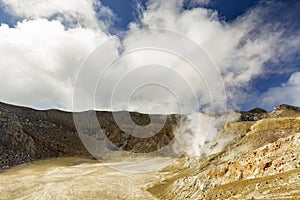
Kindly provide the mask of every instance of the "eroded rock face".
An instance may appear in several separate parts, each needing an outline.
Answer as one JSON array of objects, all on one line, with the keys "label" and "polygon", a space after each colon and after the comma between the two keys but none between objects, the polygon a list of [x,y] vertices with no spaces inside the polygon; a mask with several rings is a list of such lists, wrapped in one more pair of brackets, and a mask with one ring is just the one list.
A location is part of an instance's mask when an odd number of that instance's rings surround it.
[{"label": "eroded rock face", "polygon": [[[130,113],[133,122],[136,125],[131,125],[126,123],[126,119],[122,120],[121,118],[122,123],[117,122],[114,118],[113,113],[97,113],[98,117],[99,123],[106,136],[109,140],[111,142],[119,148],[126,151],[130,152],[139,153],[145,153],[154,152],[162,148],[167,145],[173,140],[174,136],[174,131],[179,123],[180,117],[176,115],[171,115],[165,116],[165,120],[160,120],[161,115],[156,115],[151,117],[153,122],[150,121],[149,115],[137,113]],[[118,112],[116,119],[122,117],[127,118],[126,115],[123,116],[122,112]]]},{"label": "eroded rock face", "polygon": [[271,118],[290,117],[300,117],[300,107],[293,106],[291,105],[282,104],[274,108],[274,110],[270,112],[268,112],[265,110],[260,108],[256,108],[248,111],[235,111],[241,114],[240,118],[238,121],[244,122],[245,121],[257,121],[266,118]]},{"label": "eroded rock face", "polygon": [[269,116],[267,112],[261,109],[257,108],[246,112],[244,111],[242,111],[240,112],[241,116],[239,120],[240,121],[257,121],[261,119],[267,118]]},{"label": "eroded rock face", "polygon": [[300,107],[293,106],[284,104],[277,106],[273,111],[269,113],[269,117],[275,118],[284,117],[300,117]]},{"label": "eroded rock face", "polygon": [[230,135],[234,138],[231,143],[227,145],[223,152],[199,159],[191,158],[183,158],[177,166],[170,167],[164,171],[171,172],[169,176],[163,183],[147,189],[161,199],[249,199],[253,198],[266,199],[299,199],[300,193],[300,118],[296,117],[290,117],[288,118],[273,118],[261,120],[255,123],[243,122],[236,122],[227,124],[222,134],[224,137]]},{"label": "eroded rock face", "polygon": [[288,110],[292,110],[298,112],[300,112],[300,107],[298,107],[290,105],[284,104],[282,104],[280,105],[276,107],[275,107],[274,111],[279,111]]},{"label": "eroded rock face", "polygon": [[[0,103],[0,107],[0,154],[0,168],[7,168],[15,165],[29,162],[35,160],[63,156],[88,156],[88,154],[77,135],[72,123],[72,115],[56,111],[37,111],[32,109],[8,105]],[[57,115],[66,115],[64,117],[66,121],[62,123],[52,116],[53,112],[57,113]]]},{"label": "eroded rock face", "polygon": [[[35,160],[57,157],[68,157],[72,156],[83,157],[92,157],[82,143],[78,135],[73,119],[73,114],[71,113],[54,110],[39,111],[27,108],[9,105],[0,103],[0,168],[4,169],[15,165],[29,162]],[[97,120],[101,126],[102,130],[96,128],[91,124],[87,123],[83,128],[86,134],[97,140],[103,140],[103,138],[97,138],[98,132],[103,131],[112,143],[123,150],[134,152],[152,152],[168,144],[173,138],[173,130],[177,125],[178,116],[172,115],[166,117],[166,123],[162,126],[161,130],[156,130],[156,125],[152,126],[146,127],[146,131],[158,133],[153,137],[144,139],[136,138],[125,133],[118,125],[114,119],[113,113],[109,112],[96,112]],[[131,113],[132,120],[141,127],[146,126],[149,122],[149,116],[137,113]],[[76,113],[76,115],[81,115],[86,118],[88,112]],[[131,124],[127,128],[131,129]]]}]

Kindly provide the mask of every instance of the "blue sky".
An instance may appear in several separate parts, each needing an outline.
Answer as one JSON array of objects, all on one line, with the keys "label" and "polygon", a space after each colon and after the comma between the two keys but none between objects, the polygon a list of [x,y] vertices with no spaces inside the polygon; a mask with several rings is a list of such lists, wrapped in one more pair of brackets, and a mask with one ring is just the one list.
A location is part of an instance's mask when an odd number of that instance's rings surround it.
[{"label": "blue sky", "polygon": [[17,19],[15,19],[15,17],[6,12],[5,11],[4,7],[0,6],[0,20],[1,20],[0,22],[3,23],[7,24],[11,26],[15,25],[17,21]]},{"label": "blue sky", "polygon": [[[115,24],[115,27],[122,30],[127,29],[127,27],[128,23],[129,23],[135,19],[136,9],[136,4],[139,3],[145,6],[147,2],[147,0],[122,0],[121,4],[119,0],[101,0],[102,4],[109,7],[110,8],[117,14],[118,18],[118,19]],[[228,21],[233,20],[237,17],[242,14],[250,8],[256,5],[259,1],[260,0],[242,0],[244,1],[238,0],[213,0],[206,7],[217,10],[220,14],[221,17],[225,17],[223,18]]]},{"label": "blue sky", "polygon": [[[300,70],[300,59],[299,55],[294,57],[294,60],[287,61],[282,63],[282,65],[290,66],[288,71],[284,73],[278,73],[278,71],[274,71],[264,75],[265,76],[256,77],[248,87],[250,92],[253,91],[258,95],[261,93],[266,92],[269,88],[279,86],[287,82],[291,74],[296,71]],[[252,8],[256,6],[259,2],[259,0],[241,0],[212,0],[206,7],[218,11],[220,18],[226,21],[232,21]],[[111,8],[117,15],[118,19],[115,24],[115,28],[118,30],[126,30],[129,22],[135,20],[136,13],[135,6],[137,2],[138,2],[145,6],[146,0],[135,1],[129,0],[123,0],[121,4],[119,0],[103,0],[102,3],[107,6]],[[245,110],[250,109],[254,106],[262,106],[257,103],[247,102],[241,106]],[[277,14],[282,15],[283,19],[288,9],[283,12]],[[289,1],[283,0],[284,3],[288,4],[296,1]],[[273,105],[265,106],[266,109],[272,109]],[[295,17],[299,17],[299,15],[294,15]],[[280,71],[281,66],[278,66],[278,67]],[[300,17],[299,19],[299,25],[300,23]]]},{"label": "blue sky", "polygon": [[[271,98],[266,96],[266,103],[263,103],[254,96],[273,95],[278,95],[286,86],[290,88],[290,84],[296,84],[299,82],[290,79],[294,77],[298,78],[298,76],[291,76],[300,71],[300,53],[296,43],[295,52],[287,58],[283,56],[277,55],[278,60],[274,61],[272,59],[268,60],[264,63],[266,71],[260,75],[256,75],[252,77],[247,86],[243,86],[241,90],[253,97],[249,98],[245,97],[239,101],[237,99],[237,105],[242,109],[246,110],[257,106],[265,108],[269,110],[273,108],[274,105],[281,103],[292,103],[299,105],[297,100],[289,101],[285,98],[278,98],[278,100],[271,101]],[[273,5],[271,1],[247,0],[212,0],[207,4],[202,6],[209,9],[216,10],[218,13],[219,19],[225,23],[234,24],[240,18],[244,16],[248,11],[257,7],[268,8],[268,12],[262,14],[262,19],[258,27],[264,27],[265,24],[280,24],[278,30],[284,30],[284,33],[282,37],[289,39],[296,34],[299,33],[300,27],[300,16],[299,14],[300,4],[298,0],[283,1],[272,1],[278,3]],[[115,34],[121,31],[127,30],[129,22],[137,22],[138,13],[137,12],[137,4],[141,4],[146,9],[148,0],[102,0],[101,3],[112,10],[116,18],[112,26],[108,28],[111,32],[111,34]],[[5,9],[3,2],[1,0],[0,7],[0,21],[2,24],[6,24],[13,28],[17,22],[27,18],[26,17],[11,13]],[[186,1],[183,9],[190,10],[194,8],[190,3],[190,1]],[[257,33],[254,33],[249,39],[256,36]],[[275,7],[279,5],[280,9]],[[260,30],[254,30],[259,33]],[[285,95],[289,97],[290,93]],[[293,94],[297,96],[299,94]]]}]

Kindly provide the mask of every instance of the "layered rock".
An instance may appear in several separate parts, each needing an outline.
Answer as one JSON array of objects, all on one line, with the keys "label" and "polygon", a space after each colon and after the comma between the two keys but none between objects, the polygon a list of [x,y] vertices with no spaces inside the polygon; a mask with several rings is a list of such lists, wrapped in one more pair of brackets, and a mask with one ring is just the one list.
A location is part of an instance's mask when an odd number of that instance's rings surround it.
[{"label": "layered rock", "polygon": [[288,118],[270,118],[261,120],[255,123],[251,122],[234,122],[227,124],[222,134],[224,137],[229,136],[233,138],[231,142],[224,148],[223,152],[199,159],[191,158],[182,158],[178,164],[164,170],[164,172],[169,172],[163,184],[157,184],[147,190],[161,199],[264,199],[300,199],[300,118],[294,117]]}]

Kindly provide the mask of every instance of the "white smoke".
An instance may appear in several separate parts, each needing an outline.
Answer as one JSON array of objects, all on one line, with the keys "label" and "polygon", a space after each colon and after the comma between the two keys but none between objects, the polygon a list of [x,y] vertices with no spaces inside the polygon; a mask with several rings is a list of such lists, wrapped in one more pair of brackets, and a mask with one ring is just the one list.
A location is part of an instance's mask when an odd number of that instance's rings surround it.
[{"label": "white smoke", "polygon": [[216,153],[222,151],[223,147],[227,144],[228,140],[219,140],[219,136],[220,132],[228,121],[234,121],[239,120],[240,114],[233,111],[228,111],[218,116],[217,115],[213,116],[207,114],[201,113],[195,113],[188,115],[186,120],[184,120],[181,126],[176,132],[175,141],[172,147],[175,153],[179,153],[183,152],[190,156],[199,157]]}]

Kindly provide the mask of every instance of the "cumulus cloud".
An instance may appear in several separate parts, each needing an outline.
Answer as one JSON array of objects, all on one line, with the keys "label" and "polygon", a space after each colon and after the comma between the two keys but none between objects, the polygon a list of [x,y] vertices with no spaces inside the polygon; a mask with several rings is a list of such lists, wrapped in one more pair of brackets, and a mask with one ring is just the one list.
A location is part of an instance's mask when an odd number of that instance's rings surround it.
[{"label": "cumulus cloud", "polygon": [[1,25],[0,30],[0,67],[1,75],[0,86],[1,99],[5,101],[20,104],[42,108],[55,107],[70,109],[72,100],[73,84],[76,73],[82,61],[88,54],[101,40],[105,40],[107,37],[104,33],[96,32],[92,29],[75,28],[66,30],[60,21],[49,21],[45,19],[34,20],[19,22],[15,28],[10,28],[6,25]]},{"label": "cumulus cloud", "polygon": [[[266,67],[268,63],[276,64],[287,59],[299,50],[299,28],[295,24],[294,14],[289,9],[297,11],[298,2],[286,8],[285,4],[266,2],[260,4],[232,22],[227,22],[220,20],[216,11],[200,7],[184,10],[184,0],[150,0],[146,8],[142,9],[138,22],[131,23],[129,27],[130,31],[118,38],[110,45],[91,61],[91,66],[83,72],[85,79],[79,88],[86,96],[80,100],[82,109],[92,109],[95,101],[96,109],[135,110],[145,112],[150,111],[154,105],[165,108],[164,112],[178,112],[182,109],[189,112],[214,104],[222,107],[228,102],[235,106],[244,95],[242,92],[252,79],[274,69]],[[32,0],[25,1],[17,0],[2,0],[2,4],[9,12],[23,19],[14,27],[9,27],[3,23],[0,28],[1,57],[0,65],[3,76],[1,89],[1,100],[41,108],[58,107],[64,109],[70,109],[74,90],[75,78],[81,64],[93,49],[110,37],[109,29],[114,16],[110,9],[93,0],[58,1]],[[107,71],[104,64],[97,59],[117,58],[121,56],[119,60],[111,65]],[[102,80],[103,88],[99,87],[95,92],[92,83],[97,83],[97,76],[106,70]],[[147,82],[160,82],[162,86],[154,85],[141,88],[134,92],[135,88]],[[136,30],[136,28],[155,27],[168,29],[170,31],[150,31],[146,29]],[[209,59],[199,56],[199,46],[207,54]],[[281,20],[283,16],[276,18],[277,12],[283,10],[286,21]],[[143,47],[159,47],[161,50],[150,49],[134,50]],[[199,64],[196,71],[189,61]],[[173,50],[176,52],[166,52],[161,49]],[[194,1],[202,4],[208,1]],[[88,88],[93,88],[87,96]],[[114,95],[113,105],[110,98]],[[224,91],[223,82],[226,88],[226,95]],[[187,45],[188,41],[195,43]],[[9,89],[6,85],[12,85]]]},{"label": "cumulus cloud", "polygon": [[[2,0],[2,5],[4,5],[7,11],[16,16],[28,19],[45,18],[56,18],[66,22],[69,25],[74,25],[79,24],[91,28],[91,27],[96,28],[106,29],[107,27],[104,21],[98,20],[98,17],[102,16],[106,17],[107,21],[111,22],[114,17],[113,12],[109,8],[102,6],[100,2],[95,0],[63,0],[65,1],[55,0],[50,1],[44,0],[30,0],[26,1],[18,0]],[[97,9],[98,13],[95,13]]]},{"label": "cumulus cloud", "polygon": [[286,104],[295,105],[300,105],[300,101],[299,97],[300,91],[300,72],[295,72],[297,73],[292,74],[288,81],[280,86],[271,88],[265,93],[262,96],[262,101],[265,106],[272,105]]},{"label": "cumulus cloud", "polygon": [[[225,93],[221,78],[213,63],[202,48],[190,39],[177,32],[158,29],[143,29],[130,32],[125,36],[122,42],[124,46],[124,52],[130,52],[122,55],[117,62],[111,64],[102,77],[100,86],[97,91],[97,96],[98,107],[106,103],[106,109],[109,105],[113,99],[113,105],[115,110],[138,110],[141,112],[148,112],[152,105],[161,105],[166,113],[190,113],[198,110],[201,105],[205,105],[211,103],[218,107],[223,106],[225,99]],[[98,53],[95,59],[99,58],[103,50]],[[208,75],[211,79],[205,79]]]},{"label": "cumulus cloud", "polygon": [[[132,24],[132,28],[145,26],[152,27],[162,27],[172,29],[180,32],[191,38],[205,49],[219,68],[226,86],[228,98],[234,105],[241,96],[241,88],[247,87],[250,81],[254,78],[275,69],[266,67],[267,63],[272,63],[273,66],[289,58],[297,52],[299,52],[299,45],[300,41],[299,32],[299,27],[295,27],[297,16],[296,12],[300,6],[299,2],[292,5],[266,1],[260,4],[243,15],[234,21],[229,23],[220,20],[216,11],[204,8],[196,8],[189,10],[182,10],[183,1],[179,0],[175,1],[164,1],[150,1],[148,7],[144,10],[139,24]],[[283,16],[276,17],[278,12]],[[286,20],[280,18],[284,16]],[[209,76],[205,79],[210,80]]]},{"label": "cumulus cloud", "polygon": [[[106,40],[110,36],[107,32],[108,27],[104,27],[104,25],[96,16],[94,2],[90,1],[80,0],[71,2],[67,1],[62,2],[58,1],[19,1],[1,1],[4,6],[16,15],[25,18],[17,23],[15,27],[10,27],[5,24],[1,24],[0,29],[0,60],[1,82],[0,92],[2,101],[43,109],[48,108],[72,109],[72,99],[76,74],[82,62],[95,47],[100,43]],[[77,19],[77,25],[72,24],[71,18]]]}]

